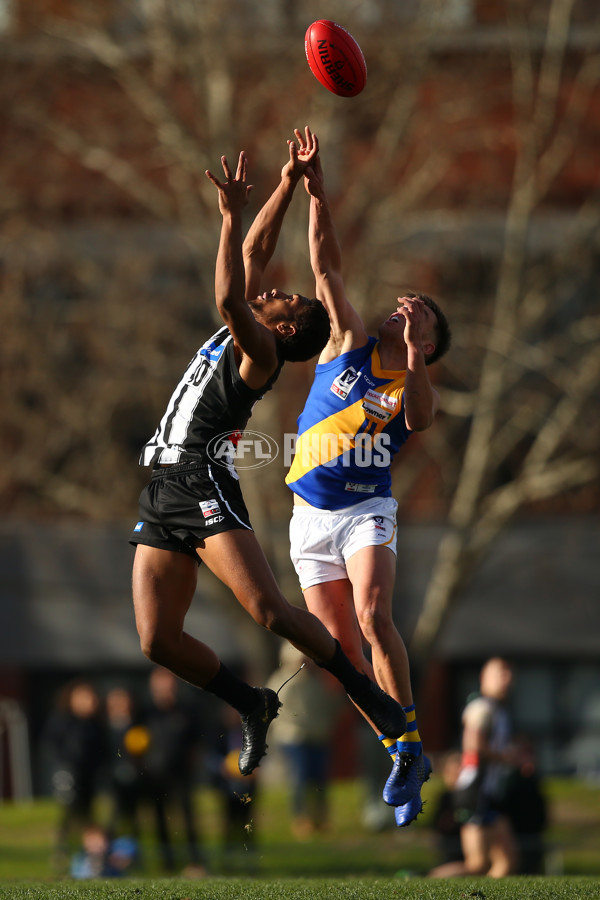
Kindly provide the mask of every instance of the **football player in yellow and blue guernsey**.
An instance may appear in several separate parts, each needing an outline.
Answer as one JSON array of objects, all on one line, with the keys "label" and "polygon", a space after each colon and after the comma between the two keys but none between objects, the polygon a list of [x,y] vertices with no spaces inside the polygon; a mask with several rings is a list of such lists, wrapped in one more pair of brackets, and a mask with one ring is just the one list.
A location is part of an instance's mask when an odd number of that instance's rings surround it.
[{"label": "football player in yellow and blue guernsey", "polygon": [[[428,366],[443,355],[450,347],[450,330],[444,314],[433,300],[425,295],[410,293],[398,298],[375,338],[368,335],[361,318],[347,298],[341,271],[341,253],[326,194],[320,160],[317,155],[303,175],[310,198],[309,239],[311,262],[316,281],[316,297],[325,305],[331,321],[331,337],[319,357],[312,388],[299,419],[294,459],[285,481],[294,493],[294,508],[290,529],[291,553],[308,609],[321,619],[357,667],[374,677],[381,688],[400,702],[407,716],[407,731],[396,741],[378,735],[395,762],[383,792],[384,801],[394,807],[397,825],[409,825],[422,810],[421,787],[431,773],[431,764],[423,753],[414,707],[407,650],[391,616],[396,562],[396,502],[392,496],[390,462],[412,433],[430,428],[440,401],[429,379]],[[363,654],[363,640],[371,647],[372,663]]]},{"label": "football player in yellow and blue guernsey", "polygon": [[381,730],[393,737],[402,733],[406,718],[398,702],[386,695],[365,673],[352,666],[339,645],[315,616],[289,603],[282,594],[252,528],[232,456],[213,453],[220,440],[229,445],[246,426],[254,406],[274,384],[285,362],[309,360],[323,348],[330,332],[329,319],[319,301],[276,289],[260,292],[261,282],[276,246],[281,226],[295,189],[319,146],[308,128],[300,148],[289,140],[289,159],[281,171],[281,180],[243,237],[243,212],[249,200],[248,167],[245,152],[240,153],[235,171],[222,156],[224,182],[207,170],[207,176],[217,190],[222,221],[215,271],[215,304],[223,324],[196,352],[175,389],[155,433],[141,450],[140,463],[153,471],[140,497],[139,517],[129,541],[136,546],[132,580],[135,617],[142,650],[150,660],[229,704],[241,715],[242,743],[238,764],[241,775],[249,775],[265,756],[267,731],[281,704],[275,691],[250,685],[228,668],[210,646],[187,631],[186,618],[195,593],[200,563],[208,566],[258,624],[292,643],[341,682],[352,701],[380,723]]}]

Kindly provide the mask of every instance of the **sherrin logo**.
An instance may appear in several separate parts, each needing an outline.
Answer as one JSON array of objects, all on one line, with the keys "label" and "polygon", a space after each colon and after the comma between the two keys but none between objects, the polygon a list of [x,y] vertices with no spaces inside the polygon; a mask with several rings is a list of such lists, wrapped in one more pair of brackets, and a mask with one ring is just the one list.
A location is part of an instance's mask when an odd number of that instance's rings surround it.
[{"label": "sherrin logo", "polygon": [[251,469],[266,466],[278,456],[279,448],[276,442],[267,435],[259,432],[249,431],[226,432],[216,436],[208,443],[207,454],[213,463],[225,467],[230,467],[234,464],[237,469]]}]

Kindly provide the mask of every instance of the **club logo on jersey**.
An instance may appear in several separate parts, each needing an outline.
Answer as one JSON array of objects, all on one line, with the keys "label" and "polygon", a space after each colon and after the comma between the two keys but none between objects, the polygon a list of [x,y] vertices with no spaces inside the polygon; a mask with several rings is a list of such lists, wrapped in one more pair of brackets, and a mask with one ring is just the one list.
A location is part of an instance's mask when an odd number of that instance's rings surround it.
[{"label": "club logo on jersey", "polygon": [[235,431],[222,433],[211,439],[207,447],[207,454],[213,463],[228,468],[232,467],[248,469],[262,467],[270,463],[278,456],[279,448],[276,442],[266,434],[250,431]]},{"label": "club logo on jersey", "polygon": [[395,414],[398,404],[398,398],[394,397],[369,389],[365,394],[363,398],[362,407],[368,417],[372,418],[380,422],[387,423]]},{"label": "club logo on jersey", "polygon": [[348,396],[352,388],[361,374],[355,370],[354,367],[350,366],[334,379],[330,387],[331,391],[342,399],[345,400]]},{"label": "club logo on jersey", "polygon": [[199,505],[205,519],[220,514],[220,508],[219,503],[214,499],[204,501],[200,501]]}]

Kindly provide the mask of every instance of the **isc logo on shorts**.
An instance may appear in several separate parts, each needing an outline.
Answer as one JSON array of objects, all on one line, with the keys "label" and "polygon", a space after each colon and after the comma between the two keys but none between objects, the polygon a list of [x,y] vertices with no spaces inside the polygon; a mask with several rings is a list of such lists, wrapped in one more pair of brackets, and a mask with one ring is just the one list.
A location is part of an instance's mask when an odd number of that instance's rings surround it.
[{"label": "isc logo on shorts", "polygon": [[204,518],[208,518],[220,514],[220,510],[219,503],[214,499],[204,501],[200,501],[199,505],[202,511]]},{"label": "isc logo on shorts", "polygon": [[209,526],[215,524],[217,524],[223,521],[225,517],[222,515],[218,515],[206,520],[205,522],[205,526]]},{"label": "isc logo on shorts", "polygon": [[353,386],[359,377],[360,373],[355,370],[354,367],[350,366],[334,379],[330,387],[331,391],[345,401]]}]

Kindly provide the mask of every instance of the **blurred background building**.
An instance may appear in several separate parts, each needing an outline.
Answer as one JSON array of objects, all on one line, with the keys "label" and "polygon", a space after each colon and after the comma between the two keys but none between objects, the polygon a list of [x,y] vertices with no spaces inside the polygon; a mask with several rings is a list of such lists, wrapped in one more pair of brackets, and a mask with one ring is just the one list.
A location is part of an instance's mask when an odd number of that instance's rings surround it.
[{"label": "blurred background building", "polygon": [[[4,795],[33,789],[25,760],[31,748],[34,791],[48,788],[37,747],[54,692],[77,674],[107,688],[114,682],[141,684],[149,674],[135,635],[129,585],[133,549],[126,543],[146,474],[136,466],[139,449],[152,432],[182,367],[214,321],[213,275],[219,225],[214,189],[203,176],[225,154],[248,151],[255,209],[275,184],[293,128],[309,122],[318,135],[343,250],[348,294],[372,327],[404,288],[423,290],[442,302],[454,328],[454,351],[434,370],[443,410],[431,432],[412,438],[393,475],[401,527],[396,605],[397,619],[411,646],[423,734],[431,752],[456,745],[463,703],[485,658],[498,653],[516,662],[515,726],[533,737],[543,770],[600,774],[600,534],[599,509],[600,379],[598,278],[600,269],[600,14],[594,0],[510,0],[332,1],[327,13],[353,32],[364,50],[369,74],[365,92],[351,102],[328,94],[313,78],[304,62],[303,32],[324,10],[315,2],[226,0],[169,4],[160,0],[5,0],[0,3],[0,165],[1,385],[0,562],[0,754]],[[205,571],[189,621],[227,661],[249,667],[256,681],[266,679],[277,663],[278,644],[250,621]],[[286,544],[290,502],[282,454],[266,468],[241,473],[254,526],[288,598],[301,603]],[[306,248],[307,201],[299,189],[270,272],[273,284],[313,293]],[[251,423],[278,441],[294,427],[311,380],[311,364],[289,366]]]}]

